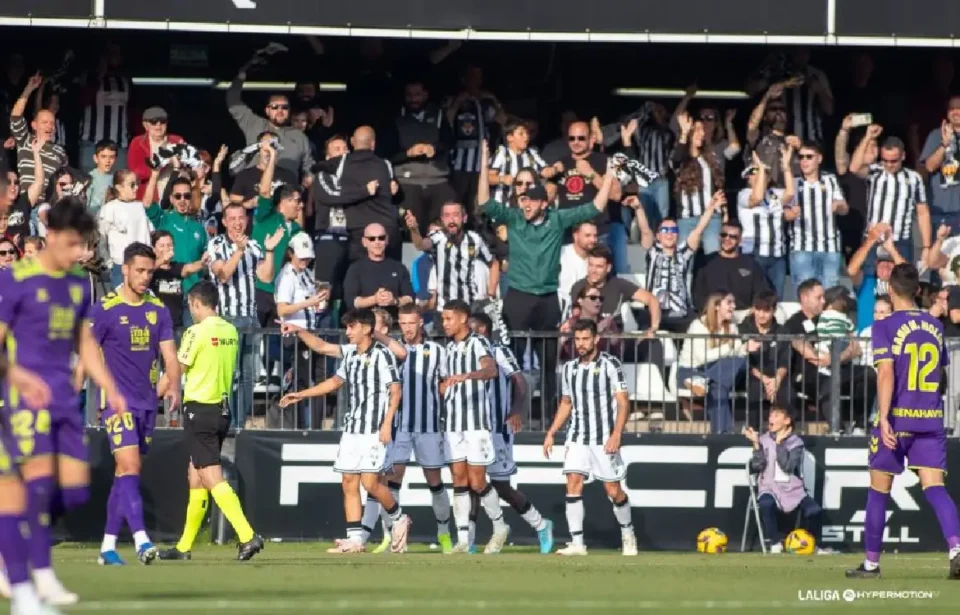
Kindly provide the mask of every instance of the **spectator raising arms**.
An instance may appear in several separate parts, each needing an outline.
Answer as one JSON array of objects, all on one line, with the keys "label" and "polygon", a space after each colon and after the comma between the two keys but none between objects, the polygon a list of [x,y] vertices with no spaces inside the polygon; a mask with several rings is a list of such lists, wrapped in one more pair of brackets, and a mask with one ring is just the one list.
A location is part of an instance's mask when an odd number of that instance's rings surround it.
[{"label": "spectator raising arms", "polygon": [[[690,235],[713,198],[717,198],[722,192],[724,181],[715,153],[705,142],[705,128],[702,122],[693,120],[687,113],[678,116],[680,135],[671,159],[671,164],[677,175],[675,191],[679,204],[679,215],[677,221],[680,234],[679,240],[683,242]],[[721,220],[727,218],[726,212],[718,212],[702,233],[701,243],[706,254],[712,254],[720,248],[719,235]]]},{"label": "spectator raising arms", "polygon": [[[39,110],[30,125],[31,133],[28,129],[24,114],[30,97],[44,81],[38,72],[28,80],[26,87],[10,112],[10,130],[16,142],[17,152],[17,168],[23,190],[27,190],[34,182],[37,169],[32,148],[34,139],[40,138],[44,141],[41,150],[42,166],[47,178],[51,177],[56,170],[69,164],[65,150],[54,142],[54,137],[56,126],[55,116],[48,110]],[[46,183],[41,182],[45,189]]]},{"label": "spectator raising arms", "polygon": [[[129,169],[134,172],[141,185],[137,197],[147,203],[149,199],[144,199],[146,184],[150,178],[152,166],[151,161],[160,149],[185,142],[183,138],[178,135],[168,133],[168,114],[162,107],[150,107],[142,113],[142,122],[145,133],[133,138],[130,142],[127,158],[127,164]],[[94,162],[98,163],[95,156]]]}]

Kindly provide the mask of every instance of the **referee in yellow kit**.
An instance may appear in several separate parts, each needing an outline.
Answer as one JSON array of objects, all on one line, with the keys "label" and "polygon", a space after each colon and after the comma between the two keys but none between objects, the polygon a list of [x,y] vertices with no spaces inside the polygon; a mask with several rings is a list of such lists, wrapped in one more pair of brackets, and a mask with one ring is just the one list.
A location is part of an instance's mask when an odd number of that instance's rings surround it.
[{"label": "referee in yellow kit", "polygon": [[191,460],[188,470],[189,498],[183,534],[176,547],[159,553],[160,560],[190,560],[192,546],[206,513],[209,492],[236,532],[239,541],[238,560],[247,561],[264,548],[264,540],[254,532],[246,518],[237,495],[224,478],[221,467],[221,448],[229,427],[228,399],[232,386],[237,357],[239,336],[235,327],[217,315],[218,292],[214,284],[206,281],[197,284],[187,293],[188,305],[194,324],[184,332],[178,355],[186,379],[183,395],[183,421],[184,441]]}]

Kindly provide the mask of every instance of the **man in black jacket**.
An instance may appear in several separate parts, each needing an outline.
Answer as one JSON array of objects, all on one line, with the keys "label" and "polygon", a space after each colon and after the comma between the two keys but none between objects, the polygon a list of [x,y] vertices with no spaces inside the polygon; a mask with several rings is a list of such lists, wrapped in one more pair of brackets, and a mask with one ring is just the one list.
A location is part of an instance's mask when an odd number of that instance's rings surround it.
[{"label": "man in black jacket", "polygon": [[698,313],[701,313],[707,299],[711,293],[722,289],[731,293],[735,299],[737,311],[749,309],[752,305],[755,298],[762,292],[770,290],[764,271],[751,255],[744,255],[739,252],[742,229],[738,221],[728,221],[722,225],[720,236],[720,250],[715,258],[702,268],[696,276],[693,288],[693,301]]},{"label": "man in black jacket", "polygon": [[421,235],[426,236],[429,225],[439,219],[442,207],[445,203],[457,201],[456,195],[449,183],[449,153],[454,139],[444,111],[429,101],[429,94],[422,81],[409,81],[405,87],[403,108],[395,119],[385,151],[395,165],[395,174],[401,189],[402,202],[401,207],[411,212],[418,221]]},{"label": "man in black jacket", "polygon": [[[376,136],[372,127],[362,126],[356,129],[351,139],[353,151],[336,160],[327,161],[327,165],[335,168],[317,188],[314,195],[317,204],[337,205],[343,208],[349,242],[349,260],[353,262],[366,254],[362,243],[364,228],[370,224],[382,224],[389,237],[387,252],[389,258],[401,261],[402,253],[398,211],[392,200],[397,189],[391,163],[375,155]],[[316,219],[321,224],[321,216]]]}]

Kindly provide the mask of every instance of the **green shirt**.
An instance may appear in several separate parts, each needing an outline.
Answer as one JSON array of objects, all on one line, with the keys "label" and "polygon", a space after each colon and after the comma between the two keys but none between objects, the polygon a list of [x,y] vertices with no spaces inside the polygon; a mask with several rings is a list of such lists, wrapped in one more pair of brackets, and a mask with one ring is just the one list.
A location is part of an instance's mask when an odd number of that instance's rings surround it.
[{"label": "green shirt", "polygon": [[190,327],[183,333],[178,354],[178,362],[184,366],[185,385],[183,395],[184,402],[194,402],[204,404],[220,404],[225,396],[229,396],[233,381],[237,358],[239,336],[236,327],[219,316],[210,316]]},{"label": "green shirt", "polygon": [[509,267],[508,280],[510,288],[533,295],[544,295],[557,292],[560,269],[560,254],[566,229],[582,222],[590,221],[597,216],[598,210],[592,202],[574,208],[562,209],[547,208],[540,224],[529,223],[524,217],[521,209],[508,207],[492,199],[482,205],[482,214],[506,226],[508,230]]},{"label": "green shirt", "polygon": [[[286,252],[290,239],[295,235],[300,232],[301,228],[298,223],[286,220],[282,214],[276,210],[275,204],[272,199],[259,196],[256,210],[251,238],[266,250],[265,239],[274,234],[278,228],[285,225],[286,231],[273,253],[274,265],[274,282],[282,268]],[[267,284],[261,281],[258,276],[255,283],[255,288],[268,292],[272,295],[274,291],[274,283]]]},{"label": "green shirt", "polygon": [[[173,261],[177,263],[188,264],[195,262],[201,259],[206,249],[207,243],[207,234],[206,230],[196,217],[180,214],[174,210],[166,211],[156,203],[152,203],[146,210],[148,218],[156,230],[161,230],[169,232],[173,238],[174,250]],[[183,291],[185,295],[201,278],[200,272],[189,275],[183,282]]]}]

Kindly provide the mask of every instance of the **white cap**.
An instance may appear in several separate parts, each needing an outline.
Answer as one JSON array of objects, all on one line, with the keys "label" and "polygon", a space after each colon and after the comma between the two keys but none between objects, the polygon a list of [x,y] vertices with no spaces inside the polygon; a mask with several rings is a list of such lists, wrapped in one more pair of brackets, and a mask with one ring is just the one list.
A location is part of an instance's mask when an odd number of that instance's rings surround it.
[{"label": "white cap", "polygon": [[315,254],[312,241],[308,234],[304,232],[300,232],[292,237],[288,245],[293,251],[297,258],[302,259],[311,259],[315,257]]}]

